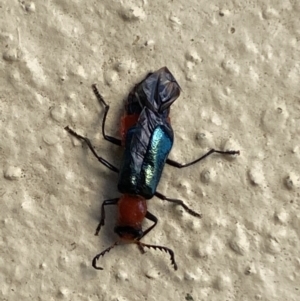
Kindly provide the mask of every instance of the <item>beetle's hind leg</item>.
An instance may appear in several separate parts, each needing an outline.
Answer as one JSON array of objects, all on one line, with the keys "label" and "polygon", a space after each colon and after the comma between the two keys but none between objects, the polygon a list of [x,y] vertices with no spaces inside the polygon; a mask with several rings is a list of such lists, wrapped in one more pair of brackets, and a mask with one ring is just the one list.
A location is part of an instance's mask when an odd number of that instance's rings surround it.
[{"label": "beetle's hind leg", "polygon": [[102,122],[102,134],[105,140],[106,140],[116,145],[121,146],[121,140],[117,138],[107,135],[106,136],[105,129],[105,124],[108,112],[110,107],[109,106],[104,100],[102,96],[97,88],[95,84],[93,84],[92,87],[94,93],[99,102],[103,105],[104,105],[105,110]]},{"label": "beetle's hind leg", "polygon": [[97,154],[89,139],[78,134],[70,128],[67,126],[66,125],[65,129],[68,133],[80,140],[84,141],[92,152],[93,154],[98,160],[101,163],[109,169],[114,172],[119,172],[119,169],[114,166],[111,164],[106,160]]},{"label": "beetle's hind leg", "polygon": [[182,206],[187,212],[193,216],[200,218],[202,217],[202,215],[189,208],[182,200],[178,199],[169,198],[160,193],[156,191],[155,193],[155,197],[156,196],[161,199],[161,200],[166,201]]}]

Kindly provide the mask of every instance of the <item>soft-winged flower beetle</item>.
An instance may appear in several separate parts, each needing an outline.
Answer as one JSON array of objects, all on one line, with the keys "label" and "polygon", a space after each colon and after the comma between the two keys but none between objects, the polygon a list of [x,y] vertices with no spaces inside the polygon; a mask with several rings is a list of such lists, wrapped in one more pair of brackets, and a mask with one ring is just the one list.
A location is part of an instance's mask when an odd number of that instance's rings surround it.
[{"label": "soft-winged flower beetle", "polygon": [[[156,217],[147,210],[147,200],[155,196],[161,199],[181,206],[190,214],[201,219],[201,214],[192,210],[181,200],[167,197],[156,190],[165,164],[178,168],[183,168],[193,165],[214,153],[226,155],[237,155],[240,151],[223,151],[212,149],[201,157],[187,164],[182,164],[167,158],[172,147],[174,138],[169,116],[171,104],[180,96],[180,87],[176,80],[166,66],[154,72],[149,74],[131,90],[125,102],[125,112],[121,119],[121,140],[105,134],[105,123],[109,108],[95,85],[92,86],[94,94],[105,109],[102,124],[102,134],[105,140],[124,148],[122,163],[119,169],[97,154],[89,139],[78,134],[68,126],[64,128],[73,136],[85,142],[99,162],[112,171],[118,173],[118,190],[123,196],[103,201],[101,208],[101,218],[95,233],[96,236],[105,222],[105,206],[112,205],[118,205],[118,218],[114,231],[121,238],[111,246],[94,257],[92,264],[93,268],[103,270],[97,266],[97,260],[108,252],[122,241],[136,244],[143,253],[145,248],[153,248],[169,253],[173,267],[177,270],[174,253],[171,249],[163,246],[142,243],[141,239],[155,227],[158,221]],[[146,230],[142,230],[142,223],[145,218],[154,223]]]}]

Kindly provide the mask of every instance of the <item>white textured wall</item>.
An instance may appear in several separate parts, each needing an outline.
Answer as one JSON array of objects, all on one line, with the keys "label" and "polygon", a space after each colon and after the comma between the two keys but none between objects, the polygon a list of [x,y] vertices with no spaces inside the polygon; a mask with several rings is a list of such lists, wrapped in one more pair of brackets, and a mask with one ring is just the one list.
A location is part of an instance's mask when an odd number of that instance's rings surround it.
[{"label": "white textured wall", "polygon": [[[0,127],[1,133],[0,236],[0,300],[145,300],[149,301],[176,300],[300,300],[300,263],[299,248],[300,226],[299,196],[300,126],[300,1],[126,1],[122,4],[117,1],[20,1],[2,0],[0,27]],[[113,135],[117,135],[123,100],[131,88],[148,72],[167,65],[182,87],[182,95],[172,107],[172,120],[176,141],[170,157],[181,162],[187,162],[212,148],[241,150],[241,156],[231,159],[216,155],[195,166],[182,170],[166,167],[158,190],[171,197],[181,198],[196,211],[202,212],[203,220],[197,220],[181,210],[154,198],[149,201],[149,210],[159,218],[159,225],[143,240],[148,243],[164,245],[174,249],[179,270],[173,271],[167,254],[152,250],[143,256],[134,245],[116,247],[100,261],[105,271],[96,271],[91,266],[92,257],[115,241],[113,230],[115,210],[109,210],[106,226],[97,238],[93,234],[99,220],[101,200],[119,196],[116,187],[117,177],[98,163],[87,149],[69,137],[63,129],[67,124],[91,138],[99,153],[117,166],[120,161],[120,150],[102,139],[100,128],[103,112],[89,87],[95,82],[111,107],[106,130]]]}]

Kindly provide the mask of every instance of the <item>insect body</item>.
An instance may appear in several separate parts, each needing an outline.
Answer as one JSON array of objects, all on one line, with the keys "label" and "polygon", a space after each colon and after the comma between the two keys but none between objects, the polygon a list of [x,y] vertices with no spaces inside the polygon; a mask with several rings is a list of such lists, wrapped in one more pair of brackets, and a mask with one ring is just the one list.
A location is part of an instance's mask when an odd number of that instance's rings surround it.
[{"label": "insect body", "polygon": [[[173,144],[173,132],[170,122],[169,114],[171,105],[178,97],[180,93],[180,87],[168,68],[164,67],[153,73],[150,73],[132,89],[125,103],[125,112],[121,120],[121,140],[105,134],[105,122],[109,108],[95,86],[91,86],[97,98],[105,107],[105,111],[102,124],[102,132],[104,139],[116,145],[124,147],[123,159],[119,170],[97,154],[88,138],[79,135],[68,127],[65,128],[70,134],[85,142],[98,160],[109,169],[119,174],[118,189],[123,195],[118,198],[106,200],[102,203],[100,221],[95,234],[97,236],[101,228],[105,223],[105,205],[118,205],[118,220],[114,230],[123,242],[136,243],[143,253],[144,247],[158,249],[169,253],[171,257],[171,263],[176,271],[177,267],[173,251],[167,247],[142,243],[140,240],[154,228],[158,221],[156,217],[147,210],[147,200],[155,196],[163,200],[171,202],[181,206],[191,215],[201,218],[200,214],[191,209],[181,200],[166,197],[156,190],[165,164],[180,168],[190,166],[200,161],[214,152],[228,155],[239,154],[239,151],[220,151],[212,149],[203,156],[187,164],[181,164],[167,158]],[[121,242],[117,241],[94,258],[92,264],[95,269],[103,269],[95,264],[99,258]],[[142,223],[145,218],[150,220],[154,223],[143,232]]]},{"label": "insect body", "polygon": [[168,69],[164,68],[154,73],[148,75],[144,81],[137,85],[129,95],[125,105],[125,114],[122,119],[121,129],[123,142],[125,149],[119,175],[118,189],[122,193],[128,193],[134,195],[139,195],[147,199],[151,199],[154,195],[162,173],[163,168],[173,144],[173,131],[169,121],[169,114],[170,106],[180,94],[180,87]]}]

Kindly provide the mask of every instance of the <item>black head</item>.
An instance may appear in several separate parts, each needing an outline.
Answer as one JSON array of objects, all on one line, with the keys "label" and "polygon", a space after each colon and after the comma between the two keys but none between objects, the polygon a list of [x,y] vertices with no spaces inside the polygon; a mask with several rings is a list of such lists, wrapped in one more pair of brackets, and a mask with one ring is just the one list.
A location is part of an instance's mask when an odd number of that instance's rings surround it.
[{"label": "black head", "polygon": [[129,241],[141,239],[143,236],[143,229],[142,231],[141,227],[137,228],[129,226],[115,226],[114,231],[122,240],[129,240]]}]

